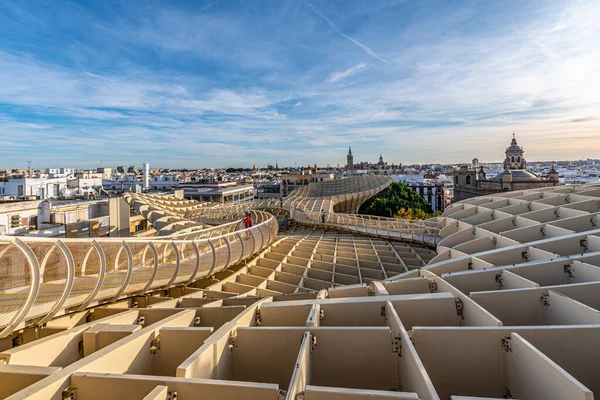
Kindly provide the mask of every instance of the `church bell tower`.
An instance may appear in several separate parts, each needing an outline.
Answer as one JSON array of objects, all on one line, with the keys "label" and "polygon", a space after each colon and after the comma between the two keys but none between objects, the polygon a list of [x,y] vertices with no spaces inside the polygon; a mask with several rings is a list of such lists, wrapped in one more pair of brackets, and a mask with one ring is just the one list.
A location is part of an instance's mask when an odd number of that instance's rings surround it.
[{"label": "church bell tower", "polygon": [[526,162],[524,158],[524,151],[522,147],[518,145],[514,133],[513,134],[513,138],[510,146],[506,150],[506,157],[504,163],[504,170],[526,170]]},{"label": "church bell tower", "polygon": [[353,157],[350,145],[349,147],[349,151],[347,157],[347,169],[348,171],[352,171],[354,167],[353,162]]}]

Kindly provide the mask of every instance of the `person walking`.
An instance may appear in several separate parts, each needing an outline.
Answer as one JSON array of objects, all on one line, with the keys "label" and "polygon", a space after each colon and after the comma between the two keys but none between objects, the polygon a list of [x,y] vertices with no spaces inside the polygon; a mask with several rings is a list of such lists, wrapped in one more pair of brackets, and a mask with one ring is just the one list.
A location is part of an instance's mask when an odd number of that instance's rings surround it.
[{"label": "person walking", "polygon": [[250,213],[248,213],[247,212],[246,217],[244,220],[244,224],[245,228],[251,228],[252,226],[252,219]]},{"label": "person walking", "polygon": [[326,222],[326,214],[322,208],[321,211],[321,219],[323,224],[327,223]]},{"label": "person walking", "polygon": [[[245,218],[244,221],[244,225],[245,229],[248,229],[252,227],[252,219],[250,213],[247,213]],[[250,232],[248,231],[247,231],[245,239],[248,240],[250,236]]]}]

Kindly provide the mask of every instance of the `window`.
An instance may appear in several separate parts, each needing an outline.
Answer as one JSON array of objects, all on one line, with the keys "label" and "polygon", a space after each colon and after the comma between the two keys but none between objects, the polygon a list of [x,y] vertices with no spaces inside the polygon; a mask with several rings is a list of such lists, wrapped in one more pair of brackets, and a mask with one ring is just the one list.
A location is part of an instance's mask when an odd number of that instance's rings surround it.
[{"label": "window", "polygon": [[472,179],[470,175],[469,174],[466,178],[466,183],[467,185],[471,185],[472,181]]}]

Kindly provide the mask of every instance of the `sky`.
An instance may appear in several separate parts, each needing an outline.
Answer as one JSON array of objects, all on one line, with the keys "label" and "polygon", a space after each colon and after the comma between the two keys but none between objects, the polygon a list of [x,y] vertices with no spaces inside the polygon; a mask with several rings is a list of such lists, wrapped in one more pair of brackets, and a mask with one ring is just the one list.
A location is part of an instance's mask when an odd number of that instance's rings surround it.
[{"label": "sky", "polygon": [[284,165],[344,165],[349,145],[356,161],[376,162],[381,152],[385,161],[397,163],[466,162],[477,156],[481,162],[501,161],[514,131],[529,160],[600,159],[600,2],[596,0],[463,0],[274,0],[154,1],[0,0],[0,168],[25,168],[31,159],[33,168],[138,165],[148,161],[152,167],[177,168]]}]

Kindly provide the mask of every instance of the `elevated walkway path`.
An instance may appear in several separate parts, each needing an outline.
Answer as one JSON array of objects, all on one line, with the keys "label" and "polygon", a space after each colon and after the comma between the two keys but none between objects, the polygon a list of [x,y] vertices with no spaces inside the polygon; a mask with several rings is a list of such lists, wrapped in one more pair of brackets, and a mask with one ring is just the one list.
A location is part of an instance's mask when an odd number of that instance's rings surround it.
[{"label": "elevated walkway path", "polygon": [[[279,201],[247,202],[216,207],[194,201],[179,199],[171,195],[161,196],[141,194],[129,194],[124,197],[136,211],[145,217],[157,231],[157,236],[152,238],[103,238],[69,239],[18,237],[0,237],[0,338],[8,336],[16,330],[29,326],[43,326],[54,317],[125,298],[187,284],[213,275],[256,255],[276,241],[278,232],[278,220],[273,214],[287,213],[296,223],[338,229],[367,236],[418,243],[433,246],[437,244],[440,221],[428,223],[369,217],[343,212],[355,212],[369,198],[391,184],[391,178],[379,176],[362,176],[334,181],[312,184],[293,192],[289,198]],[[251,213],[254,225],[245,230],[241,221],[247,211]]]}]

